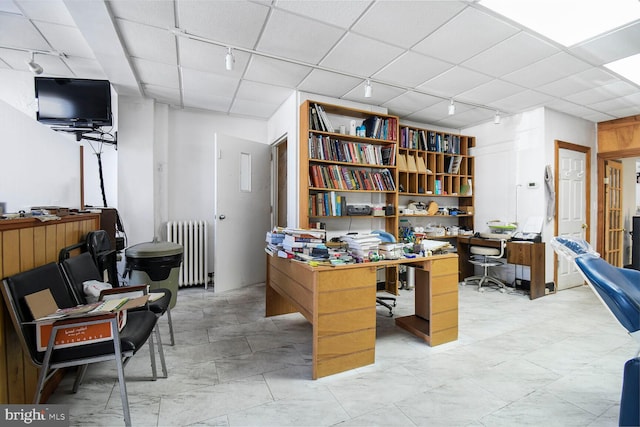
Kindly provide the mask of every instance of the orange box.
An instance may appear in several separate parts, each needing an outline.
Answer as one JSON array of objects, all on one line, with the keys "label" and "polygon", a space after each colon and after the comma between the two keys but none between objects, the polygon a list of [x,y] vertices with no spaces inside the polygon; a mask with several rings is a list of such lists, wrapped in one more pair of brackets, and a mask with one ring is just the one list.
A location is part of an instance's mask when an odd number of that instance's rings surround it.
[{"label": "orange box", "polygon": [[[54,349],[66,348],[85,344],[109,341],[113,339],[112,323],[108,322],[89,325],[75,326],[70,326],[59,329],[54,344]],[[38,322],[36,331],[37,347],[38,351],[46,351],[53,328],[54,319],[50,321]],[[119,331],[126,325],[126,311],[121,311],[117,313],[118,317]],[[82,321],[84,317],[77,317],[77,321]]]}]

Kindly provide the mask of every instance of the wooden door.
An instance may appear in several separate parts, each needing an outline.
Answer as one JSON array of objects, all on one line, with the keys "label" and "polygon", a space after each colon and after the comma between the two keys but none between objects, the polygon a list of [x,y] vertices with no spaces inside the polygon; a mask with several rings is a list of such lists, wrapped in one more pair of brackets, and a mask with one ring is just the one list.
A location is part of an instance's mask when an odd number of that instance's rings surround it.
[{"label": "wooden door", "polygon": [[605,177],[604,181],[605,185],[604,224],[604,232],[605,234],[603,259],[615,266],[623,267],[623,223],[622,200],[622,162],[611,160],[606,160],[604,169]]},{"label": "wooden door", "polygon": [[288,214],[287,207],[287,170],[288,166],[287,157],[287,139],[285,139],[276,145],[277,156],[276,159],[277,177],[276,204],[277,209],[276,216],[276,225],[282,227],[287,227],[287,218]]}]

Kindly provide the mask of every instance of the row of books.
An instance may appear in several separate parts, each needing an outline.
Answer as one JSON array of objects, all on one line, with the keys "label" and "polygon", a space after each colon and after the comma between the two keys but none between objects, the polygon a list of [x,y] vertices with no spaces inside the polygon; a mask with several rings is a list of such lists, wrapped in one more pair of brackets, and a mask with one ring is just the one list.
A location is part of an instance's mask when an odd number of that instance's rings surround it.
[{"label": "row of books", "polygon": [[379,145],[344,141],[333,139],[325,135],[310,135],[308,147],[309,158],[314,159],[355,163],[375,165],[395,165],[395,145],[387,145],[383,146]]},{"label": "row of books", "polygon": [[425,151],[440,152],[452,154],[461,154],[461,140],[460,136],[455,135],[438,133],[433,131],[427,131],[419,129],[413,129],[406,127],[402,127],[400,133],[400,148],[416,149]]},{"label": "row of books", "polygon": [[365,126],[365,137],[394,141],[397,140],[397,129],[398,123],[396,118],[390,117],[383,118],[378,116],[371,116],[364,120],[362,124]]},{"label": "row of books", "polygon": [[309,195],[309,216],[342,216],[347,215],[346,201],[346,196],[339,195],[334,191]]},{"label": "row of books", "polygon": [[371,171],[355,168],[351,168],[338,165],[320,165],[315,164],[310,165],[309,176],[309,183],[311,187],[326,189],[349,190],[378,191],[395,191],[395,184],[390,171],[386,169]]},{"label": "row of books", "polygon": [[309,120],[311,129],[319,131],[328,132],[336,132],[330,121],[326,112],[322,106],[316,103],[310,104],[310,116]]}]

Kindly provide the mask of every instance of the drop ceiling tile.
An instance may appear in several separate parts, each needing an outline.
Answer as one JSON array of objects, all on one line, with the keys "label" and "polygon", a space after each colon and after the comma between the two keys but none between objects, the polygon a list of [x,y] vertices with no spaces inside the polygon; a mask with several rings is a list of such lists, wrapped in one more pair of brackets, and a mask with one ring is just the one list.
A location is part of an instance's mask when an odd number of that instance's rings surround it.
[{"label": "drop ceiling tile", "polygon": [[345,31],[326,24],[278,10],[274,10],[270,17],[258,44],[257,49],[277,56],[299,60],[306,63],[317,64],[336,43]]},{"label": "drop ceiling tile", "polygon": [[175,36],[165,30],[149,26],[122,20],[117,20],[121,37],[130,56],[136,57],[158,62],[173,64],[176,62],[176,49]]},{"label": "drop ceiling tile", "polygon": [[630,106],[623,108],[618,109],[609,111],[607,111],[607,114],[612,115],[616,118],[621,118],[633,116],[640,115],[640,106],[637,104],[633,105],[635,106]]},{"label": "drop ceiling tile", "polygon": [[595,114],[586,115],[581,117],[582,119],[590,121],[596,123],[607,121],[618,118],[621,118],[607,114],[601,113],[593,113]]},{"label": "drop ceiling tile", "polygon": [[550,102],[544,107],[548,108],[577,117],[581,117],[592,114],[595,112],[588,108],[581,105],[564,100],[559,99]]},{"label": "drop ceiling tile", "polygon": [[305,1],[293,0],[276,0],[275,6],[290,12],[343,28],[349,28],[354,22],[368,8],[372,1],[362,1],[354,0],[337,3],[330,1],[324,1],[309,0]]},{"label": "drop ceiling tile", "polygon": [[559,49],[525,32],[519,32],[513,36],[493,46],[462,63],[466,67],[495,77],[499,77],[522,68],[559,52]]},{"label": "drop ceiling tile", "polygon": [[461,129],[466,126],[470,126],[494,121],[495,111],[479,108],[472,108],[458,114],[446,117],[435,123],[443,126]]},{"label": "drop ceiling tile", "polygon": [[266,120],[273,115],[279,106],[274,104],[251,100],[240,99],[236,98],[233,103],[229,112],[232,114],[262,118]]},{"label": "drop ceiling tile", "polygon": [[619,81],[617,82],[586,90],[566,97],[567,100],[583,105],[590,105],[609,100],[617,97],[630,95],[636,93],[639,89],[632,85],[623,81]]},{"label": "drop ceiling tile", "polygon": [[462,101],[467,101],[483,105],[489,105],[494,101],[514,95],[526,89],[513,84],[496,79],[476,87],[460,94],[456,97]]},{"label": "drop ceiling tile", "polygon": [[591,67],[589,64],[570,55],[564,52],[560,52],[550,57],[541,60],[531,65],[524,68],[508,74],[502,77],[504,80],[527,87],[534,88],[544,85],[572,74],[584,71]]},{"label": "drop ceiling tile", "polygon": [[447,100],[440,100],[434,104],[413,113],[407,116],[407,119],[413,121],[421,123],[435,123],[447,119],[453,120],[453,117],[471,108],[471,107],[462,104],[458,104],[456,108],[456,114],[449,116],[448,111],[450,102]]},{"label": "drop ceiling tile", "polygon": [[21,48],[32,50],[39,50],[48,51],[51,49],[44,39],[33,26],[25,17],[12,15],[0,14],[0,44],[2,46]]},{"label": "drop ceiling tile", "polygon": [[167,29],[176,27],[176,19],[174,11],[174,2],[170,1],[127,0],[109,0],[107,3],[111,10],[114,17],[129,21],[135,22]]},{"label": "drop ceiling tile", "polygon": [[395,87],[373,82],[372,85],[372,98],[364,98],[365,82],[361,80],[360,84],[355,87],[343,96],[341,98],[363,103],[378,105],[380,105],[396,97],[405,92],[404,90]]},{"label": "drop ceiling tile", "polygon": [[596,103],[587,105],[588,107],[599,112],[608,113],[615,111],[625,109],[636,105],[629,100],[624,97],[619,97]]},{"label": "drop ceiling tile", "polygon": [[409,51],[403,54],[381,70],[372,76],[372,78],[413,88],[431,78],[436,76],[452,67],[450,64],[433,58],[430,58],[418,53]]},{"label": "drop ceiling tile", "polygon": [[63,0],[50,0],[44,1],[21,0],[16,1],[26,16],[33,20],[37,21],[53,23],[70,26],[75,26],[76,24],[64,4]]},{"label": "drop ceiling tile", "polygon": [[150,61],[137,58],[139,59],[133,59],[133,65],[138,75],[138,79],[142,84],[149,85],[158,86],[176,89],[180,88],[178,70],[177,66]]},{"label": "drop ceiling tile", "polygon": [[[44,70],[42,75],[46,76],[50,76],[69,77],[69,67],[62,61],[66,61],[56,56],[42,55],[36,55],[36,62],[41,65]],[[74,77],[85,77],[81,74],[79,75],[74,75]],[[27,65],[23,62],[24,69],[27,69]]]},{"label": "drop ceiling tile", "polygon": [[234,77],[227,77],[190,69],[182,68],[183,89],[185,96],[185,104],[187,93],[190,97],[203,96],[210,96],[226,98],[231,98],[234,96],[239,83],[239,79]]},{"label": "drop ceiling tile", "polygon": [[450,19],[462,10],[465,6],[460,2],[427,2],[405,1],[377,1],[351,29],[355,32],[397,46],[407,49],[413,46],[432,32],[444,22]]},{"label": "drop ceiling tile", "polygon": [[570,48],[570,52],[582,57],[596,65],[601,65],[634,55],[640,52],[640,20],[636,22],[607,34],[590,40]]},{"label": "drop ceiling tile", "polygon": [[17,6],[15,2],[16,1],[0,1],[0,12],[5,12],[11,14],[22,14],[21,10]]},{"label": "drop ceiling tile", "polygon": [[150,84],[145,84],[143,85],[145,96],[151,98],[152,98],[159,102],[171,105],[177,106],[181,106],[180,97],[180,92],[178,89],[161,86],[157,86]]},{"label": "drop ceiling tile", "polygon": [[294,90],[282,87],[256,82],[242,80],[236,94],[236,99],[248,101],[262,102],[277,106],[290,97]]},{"label": "drop ceiling tile", "polygon": [[[97,79],[108,79],[101,65],[97,60],[79,57],[68,57],[63,60],[66,64],[66,69],[71,69],[75,77]],[[62,68],[60,70],[62,76],[67,76],[69,73]]]},{"label": "drop ceiling tile", "polygon": [[42,23],[38,25],[40,31],[47,40],[54,50],[72,56],[78,56],[86,58],[94,58],[94,54],[78,28],[74,26],[65,26],[57,24],[46,23]]},{"label": "drop ceiling tile", "polygon": [[232,97],[227,97],[212,95],[200,92],[184,92],[183,97],[183,105],[184,107],[200,109],[217,112],[228,113],[232,103],[233,99]]},{"label": "drop ceiling tile", "polygon": [[340,98],[358,85],[362,83],[362,79],[355,78],[328,72],[321,70],[315,69],[304,79],[297,89],[301,91],[320,94],[336,98]]},{"label": "drop ceiling tile", "polygon": [[177,5],[177,20],[180,28],[192,34],[219,41],[232,46],[239,46],[247,48],[254,48],[269,12],[269,8],[263,5],[245,1],[233,1],[218,0],[214,1],[200,0],[178,0]]},{"label": "drop ceiling tile", "polygon": [[456,96],[479,85],[486,83],[493,78],[476,72],[460,66],[456,66],[418,86],[418,88],[426,92],[432,93],[451,98]]},{"label": "drop ceiling tile", "polygon": [[563,97],[583,91],[595,86],[600,86],[618,81],[618,79],[611,74],[601,69],[593,67],[582,72],[571,75],[539,87],[537,90],[555,96]]},{"label": "drop ceiling tile", "polygon": [[458,64],[519,32],[517,28],[469,6],[459,14],[413,48],[417,51],[452,63]]},{"label": "drop ceiling tile", "polygon": [[440,98],[434,97],[429,95],[416,92],[408,91],[384,103],[383,106],[389,109],[396,109],[415,112],[419,111],[427,107],[438,103],[442,101]]},{"label": "drop ceiling tile", "polygon": [[223,47],[195,40],[178,37],[178,45],[180,66],[196,70],[218,74],[225,77],[234,77],[239,78],[243,75],[248,63],[250,59],[250,54],[239,50],[231,50],[235,60],[233,70],[226,70],[225,65],[225,58],[227,53],[227,49]]},{"label": "drop ceiling tile", "polygon": [[264,83],[295,88],[299,85],[304,78],[311,72],[312,68],[290,63],[289,63],[253,54],[243,78]]},{"label": "drop ceiling tile", "polygon": [[526,111],[538,106],[542,106],[555,99],[553,96],[531,90],[525,90],[514,95],[491,102],[491,106],[496,108],[498,110],[511,113],[521,111]]},{"label": "drop ceiling tile", "polygon": [[371,76],[397,57],[402,53],[402,49],[355,34],[350,33],[345,36],[331,52],[322,60],[321,65],[328,68],[342,71],[364,77]]}]

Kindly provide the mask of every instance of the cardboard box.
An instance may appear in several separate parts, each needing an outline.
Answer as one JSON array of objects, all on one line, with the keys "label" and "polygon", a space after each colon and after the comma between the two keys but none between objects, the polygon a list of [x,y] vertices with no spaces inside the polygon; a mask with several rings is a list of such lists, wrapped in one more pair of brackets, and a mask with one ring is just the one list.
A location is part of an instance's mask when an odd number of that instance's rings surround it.
[{"label": "cardboard box", "polygon": [[[137,298],[124,298],[83,305],[67,309],[59,309],[49,289],[46,289],[24,297],[36,321],[36,338],[38,351],[45,351],[48,345],[54,322],[65,319],[90,320],[90,316],[112,313],[117,313],[119,331],[126,325],[127,317],[127,310],[142,306],[147,302],[148,294]],[[71,347],[75,346],[112,340],[114,335],[110,321],[91,325],[71,325],[59,329],[54,344],[54,349]]]}]

